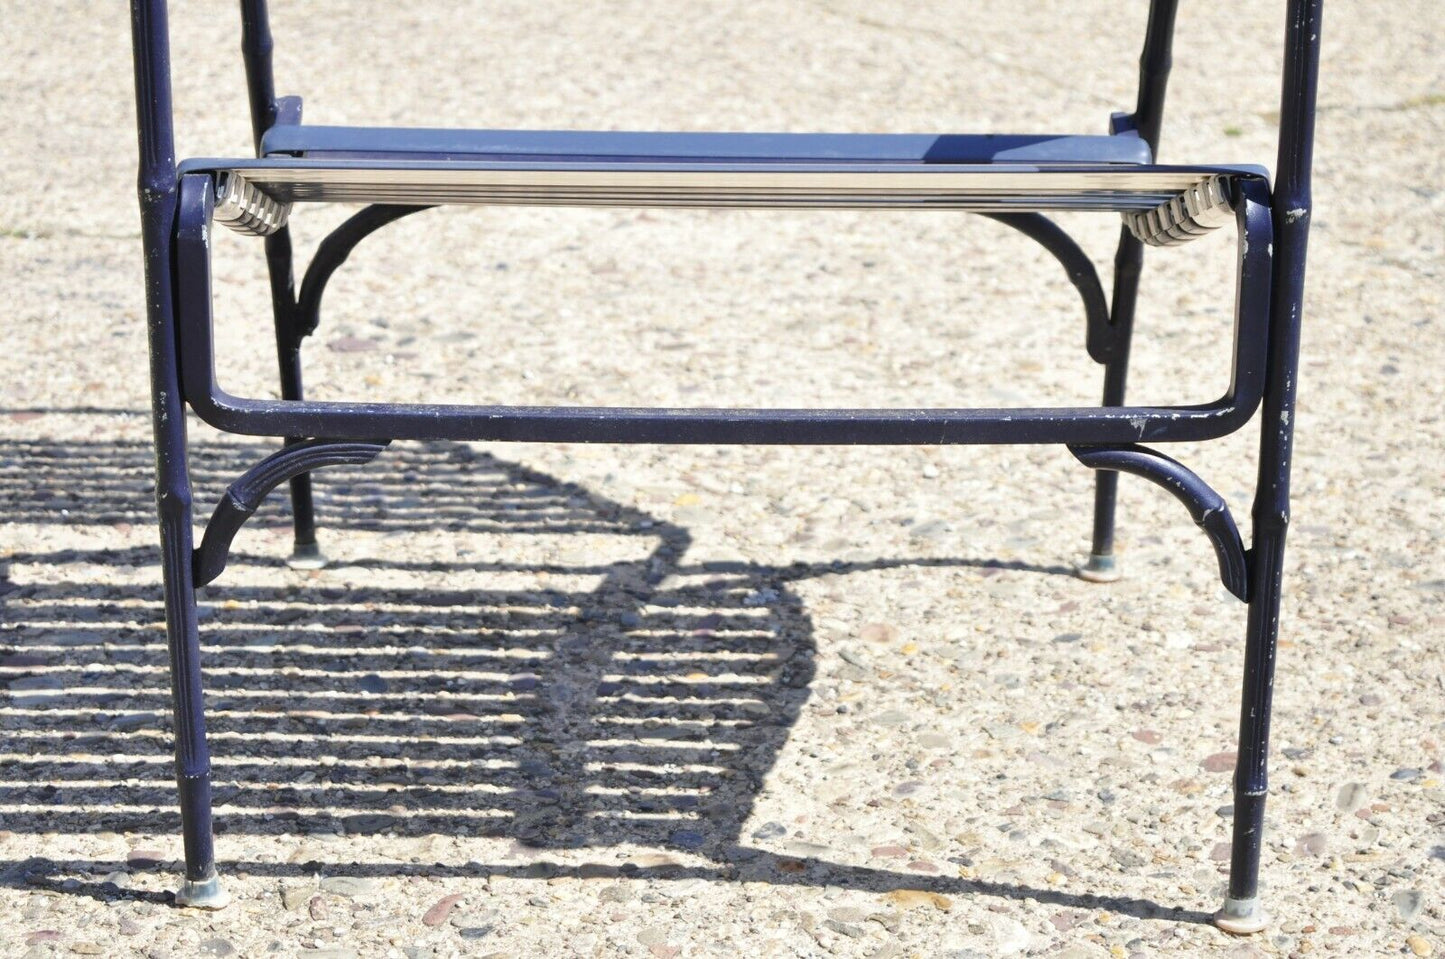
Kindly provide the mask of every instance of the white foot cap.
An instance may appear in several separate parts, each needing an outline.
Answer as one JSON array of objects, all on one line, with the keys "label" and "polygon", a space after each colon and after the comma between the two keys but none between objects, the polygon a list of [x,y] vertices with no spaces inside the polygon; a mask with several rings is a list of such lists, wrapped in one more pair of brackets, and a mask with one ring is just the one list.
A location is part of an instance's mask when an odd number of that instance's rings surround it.
[{"label": "white foot cap", "polygon": [[1076,567],[1076,574],[1083,580],[1095,583],[1111,583],[1119,580],[1121,575],[1113,555],[1091,554],[1085,566]]},{"label": "white foot cap", "polygon": [[213,872],[207,879],[196,881],[186,880],[175,894],[175,901],[178,906],[210,910],[219,910],[225,908],[231,901],[230,894],[221,886],[218,875]]},{"label": "white foot cap", "polygon": [[293,553],[286,561],[290,568],[301,570],[318,570],[326,567],[330,561],[321,553],[318,544],[299,545],[295,546]]},{"label": "white foot cap", "polygon": [[1242,900],[1226,898],[1220,911],[1215,914],[1214,923],[1222,931],[1235,935],[1250,935],[1263,931],[1269,924],[1270,918],[1261,907],[1259,899],[1256,897]]}]

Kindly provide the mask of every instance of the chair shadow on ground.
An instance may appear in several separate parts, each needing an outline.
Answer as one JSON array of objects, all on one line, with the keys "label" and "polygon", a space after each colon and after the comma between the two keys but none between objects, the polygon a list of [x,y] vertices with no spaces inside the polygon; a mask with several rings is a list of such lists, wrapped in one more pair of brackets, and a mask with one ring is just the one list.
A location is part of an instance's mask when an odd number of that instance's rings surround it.
[{"label": "chair shadow on ground", "polygon": [[[472,864],[222,862],[221,870],[273,875],[584,875],[722,879],[1000,897],[1178,921],[1206,922],[1209,917],[1139,899],[1082,895],[1045,888],[907,873],[787,856],[748,846],[744,830],[764,781],[809,695],[816,659],[813,624],[791,584],[812,576],[904,565],[1019,566],[960,558],[771,566],[687,561],[688,531],[461,443],[396,446],[369,466],[328,471],[316,484],[323,535],[341,538],[343,529],[545,537],[577,548],[515,551],[532,559],[348,559],[382,585],[339,585],[283,572],[279,558],[241,552],[218,582],[201,592],[217,833],[505,837],[532,851],[532,861]],[[147,547],[13,551],[8,580],[0,580],[0,676],[7,684],[0,733],[0,824],[12,832],[179,834],[169,740],[170,715],[157,550]],[[152,528],[151,447],[144,442],[0,441],[0,523]],[[31,859],[0,861],[0,886],[48,888],[105,899],[151,896],[102,881],[118,864]],[[193,454],[198,516],[203,517],[227,484],[275,447],[246,442],[198,444]],[[621,845],[680,851],[706,858],[705,865],[575,866],[546,862],[544,852]],[[288,527],[285,497],[277,493],[251,525]],[[500,573],[520,588],[496,588]]]}]

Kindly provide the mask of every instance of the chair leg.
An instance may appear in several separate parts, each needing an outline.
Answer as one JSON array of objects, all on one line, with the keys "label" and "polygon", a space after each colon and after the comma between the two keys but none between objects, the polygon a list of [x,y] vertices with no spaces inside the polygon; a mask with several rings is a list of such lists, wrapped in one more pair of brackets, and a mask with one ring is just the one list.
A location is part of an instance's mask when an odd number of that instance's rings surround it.
[{"label": "chair leg", "polygon": [[[327,565],[328,559],[321,553],[316,533],[311,473],[304,473],[290,479],[289,487],[293,516],[293,551],[286,564],[297,569],[321,569]],[[280,354],[280,366],[283,399],[302,399],[300,364],[300,345]],[[301,442],[304,438],[292,437],[285,440],[287,446]]]},{"label": "chair leg", "polygon": [[[300,350],[302,336],[298,329],[292,250],[288,229],[283,229],[265,239],[265,249],[270,277],[281,392],[284,400],[304,399]],[[293,551],[287,565],[300,569],[322,569],[327,563],[317,542],[311,475],[307,473],[291,478],[289,485],[293,516]],[[285,440],[288,446],[300,442],[303,437],[292,437]]]},{"label": "chair leg", "polygon": [[206,738],[196,602],[192,568],[192,496],[187,466],[184,409],[174,396],[161,395],[158,403],[167,407],[162,418],[167,427],[159,438],[157,485],[165,608],[175,728],[175,753],[185,860],[185,880],[175,897],[178,905],[218,910],[230,902],[216,871],[212,829],[210,759]]},{"label": "chair leg", "polygon": [[1228,894],[1214,921],[1222,930],[1239,935],[1262,931],[1270,921],[1261,905],[1258,883],[1268,782],[1267,765],[1286,533],[1289,521],[1289,476],[1293,434],[1294,391],[1297,375],[1299,287],[1290,301],[1287,296],[1286,315],[1293,318],[1272,346],[1270,363],[1273,382],[1266,388],[1258,488],[1254,505],[1244,675],[1234,787],[1233,832]]},{"label": "chair leg", "polygon": [[1221,930],[1236,934],[1251,934],[1265,929],[1270,919],[1261,906],[1258,883],[1268,782],[1267,771],[1268,746],[1285,540],[1283,523],[1276,528],[1257,530],[1251,561],[1251,600],[1249,604],[1238,754],[1234,783],[1234,807],[1231,861],[1227,898],[1214,920]]},{"label": "chair leg", "polygon": [[1290,485],[1302,307],[1311,200],[1310,178],[1322,0],[1291,0],[1289,7],[1277,185],[1272,202],[1274,226],[1271,326],[1264,397],[1260,411],[1261,435],[1258,477],[1253,512],[1253,546],[1250,552],[1249,609],[1235,789],[1232,853],[1228,895],[1214,921],[1224,931],[1241,934],[1261,931],[1269,921],[1260,904],[1258,881],[1266,794],[1268,746],[1286,534],[1290,518]]},{"label": "chair leg", "polygon": [[[1115,554],[1115,517],[1119,473],[1101,469],[1096,476],[1093,528],[1091,551],[1086,564],[1078,570],[1078,575],[1089,582],[1104,583],[1117,581],[1120,575]],[[1123,404],[1128,357],[1126,348],[1124,357],[1110,361],[1106,367],[1103,406],[1119,406]]]},{"label": "chair leg", "polygon": [[[1122,231],[1116,254],[1108,340],[1110,357],[1106,364],[1102,406],[1121,406],[1124,402],[1133,324],[1143,258],[1143,246],[1127,229]],[[1096,483],[1092,543],[1088,562],[1077,570],[1080,578],[1097,583],[1115,582],[1120,576],[1115,555],[1115,516],[1119,473],[1100,469],[1096,474]]]}]

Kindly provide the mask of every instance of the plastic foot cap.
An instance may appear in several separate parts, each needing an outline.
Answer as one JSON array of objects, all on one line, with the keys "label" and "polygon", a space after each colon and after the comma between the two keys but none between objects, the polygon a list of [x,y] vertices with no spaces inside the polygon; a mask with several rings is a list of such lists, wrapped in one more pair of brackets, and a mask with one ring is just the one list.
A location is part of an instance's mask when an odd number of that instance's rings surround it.
[{"label": "plastic foot cap", "polygon": [[293,553],[286,561],[288,566],[294,569],[307,570],[315,570],[325,568],[329,561],[321,552],[318,544],[314,543],[306,544],[296,544]]},{"label": "plastic foot cap", "polygon": [[1119,580],[1121,575],[1113,555],[1091,554],[1086,564],[1076,569],[1077,575],[1083,580],[1096,583],[1110,583]]},{"label": "plastic foot cap", "polygon": [[1246,899],[1226,898],[1222,908],[1215,914],[1214,921],[1216,926],[1223,931],[1235,935],[1251,935],[1262,931],[1269,925],[1270,919],[1261,907],[1259,899],[1257,897]]},{"label": "plastic foot cap", "polygon": [[175,901],[178,906],[210,910],[221,910],[231,902],[230,894],[222,887],[218,875],[213,872],[209,877],[200,881],[186,880],[175,894]]}]

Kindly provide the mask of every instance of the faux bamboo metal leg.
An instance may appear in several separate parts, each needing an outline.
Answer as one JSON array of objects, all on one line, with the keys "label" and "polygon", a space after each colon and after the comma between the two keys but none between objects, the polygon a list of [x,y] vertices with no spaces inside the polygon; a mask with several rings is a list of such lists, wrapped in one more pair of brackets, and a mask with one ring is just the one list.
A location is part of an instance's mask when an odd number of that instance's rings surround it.
[{"label": "faux bamboo metal leg", "polygon": [[[304,335],[299,329],[291,243],[288,229],[284,228],[266,238],[265,249],[270,278],[282,398],[289,400],[304,399],[299,346]],[[295,116],[281,121],[281,103],[275,95],[272,65],[273,40],[270,32],[268,12],[264,0],[242,0],[242,50],[246,74],[254,141],[259,152],[262,137],[269,128],[278,122],[299,122],[299,100],[289,98]],[[293,552],[287,564],[295,568],[316,569],[326,565],[316,537],[311,477],[303,473],[290,481],[294,536]],[[286,446],[301,442],[301,436],[285,439]]]},{"label": "faux bamboo metal leg", "polygon": [[[1122,231],[1115,260],[1114,283],[1111,311],[1109,346],[1110,356],[1106,362],[1102,406],[1120,406],[1124,403],[1135,307],[1143,257],[1143,246],[1127,229]],[[1091,582],[1104,583],[1116,581],[1120,575],[1115,554],[1115,517],[1119,473],[1101,469],[1096,475],[1096,482],[1092,546],[1087,563],[1077,571],[1080,577]]]},{"label": "faux bamboo metal leg", "polygon": [[[1140,57],[1139,84],[1135,111],[1129,120],[1157,161],[1163,110],[1172,60],[1172,44],[1178,0],[1151,0],[1144,47]],[[1116,253],[1113,294],[1110,315],[1110,355],[1106,363],[1102,406],[1123,406],[1136,301],[1144,247],[1127,229],[1123,229]],[[1110,470],[1097,472],[1091,553],[1086,565],[1078,570],[1080,577],[1091,582],[1114,582],[1120,575],[1115,554],[1115,515],[1119,474]]]},{"label": "faux bamboo metal leg", "polygon": [[1228,895],[1214,921],[1226,932],[1245,934],[1263,930],[1269,921],[1261,903],[1258,878],[1263,836],[1271,708],[1286,532],[1289,521],[1289,493],[1305,263],[1312,204],[1310,178],[1323,0],[1289,0],[1277,178],[1272,204],[1275,240],[1270,333],[1265,391],[1262,407],[1259,475],[1253,514],[1250,600],[1235,790],[1232,851]]},{"label": "faux bamboo metal leg", "polygon": [[[175,896],[179,905],[219,910],[230,901],[217,876],[212,835],[210,761],[205,729],[196,600],[192,568],[192,495],[187,462],[185,409],[177,385],[174,328],[171,322],[169,270],[158,282],[152,278],[151,352],[158,505],[166,628],[172,690],[176,768],[185,860],[185,880]],[[170,242],[153,234],[162,221],[168,229],[170,216],[153,216],[147,211],[146,228],[148,249],[166,251]],[[170,260],[170,256],[158,253],[148,258],[150,264]]]},{"label": "faux bamboo metal leg", "polygon": [[[304,398],[300,353],[302,338],[297,321],[298,315],[293,268],[292,249],[288,228],[266,237],[265,246],[270,278],[282,399],[299,400]],[[293,516],[293,552],[287,563],[294,568],[317,569],[324,567],[327,561],[321,552],[317,541],[311,476],[307,472],[291,479],[289,485]],[[284,440],[287,446],[302,442],[303,437],[291,437]]]},{"label": "faux bamboo metal leg", "polygon": [[[1277,343],[1271,343],[1271,379],[1264,404],[1259,483],[1253,512],[1254,544],[1250,554],[1250,590],[1238,748],[1234,784],[1233,834],[1228,894],[1214,921],[1223,931],[1246,935],[1264,930],[1270,921],[1260,902],[1258,879],[1263,840],[1265,806],[1268,787],[1267,763],[1286,533],[1289,520],[1289,469],[1293,435],[1293,416],[1299,331],[1299,302],[1297,289]],[[1302,279],[1303,249],[1299,258]]]},{"label": "faux bamboo metal leg", "polygon": [[158,493],[167,637],[170,661],[175,732],[176,767],[186,867],[185,880],[176,894],[177,905],[219,910],[230,902],[216,871],[212,831],[210,761],[204,722],[203,695],[195,592],[192,577],[192,515],[191,492],[186,463],[184,413],[179,404],[164,396],[157,403],[175,407],[167,412],[167,419],[176,424],[158,444]]},{"label": "faux bamboo metal leg", "polygon": [[177,904],[217,909],[229,901],[217,877],[212,834],[209,754],[205,735],[195,593],[192,575],[191,491],[186,452],[186,412],[181,390],[175,319],[174,240],[177,200],[166,9],[163,0],[132,0],[140,164],[138,188],[142,220],[158,504],[164,597],[174,713],[176,765],[186,864],[185,881],[176,896]]},{"label": "faux bamboo metal leg", "polygon": [[212,835],[210,761],[205,729],[196,600],[193,574],[192,493],[188,469],[185,407],[179,385],[170,266],[175,197],[173,190],[158,194],[143,193],[144,230],[146,243],[154,434],[163,585],[175,731],[175,758],[186,868],[185,880],[176,894],[176,904],[218,910],[230,901],[217,876]]},{"label": "faux bamboo metal leg", "polygon": [[1268,745],[1285,539],[1285,519],[1281,518],[1269,530],[1256,529],[1256,543],[1252,555],[1252,600],[1249,605],[1238,755],[1234,784],[1233,837],[1228,895],[1215,920],[1220,929],[1237,935],[1262,931],[1270,921],[1260,902],[1258,881],[1263,838],[1265,805],[1268,786],[1267,771]]}]

